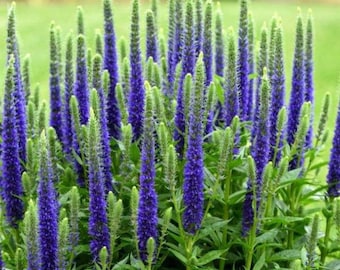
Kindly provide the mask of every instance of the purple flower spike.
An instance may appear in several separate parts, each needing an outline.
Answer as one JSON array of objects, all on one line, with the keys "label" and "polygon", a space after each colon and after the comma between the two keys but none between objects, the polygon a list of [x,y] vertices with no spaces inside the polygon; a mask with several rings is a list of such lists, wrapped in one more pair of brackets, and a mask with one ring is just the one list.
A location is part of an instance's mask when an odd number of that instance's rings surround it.
[{"label": "purple flower spike", "polygon": [[76,79],[74,89],[75,95],[77,98],[79,106],[80,118],[80,123],[85,125],[88,121],[89,115],[89,101],[88,78],[87,65],[86,56],[86,52],[85,37],[80,34],[77,39],[77,54],[76,75]]},{"label": "purple flower spike", "polygon": [[73,51],[72,37],[71,33],[68,37],[67,43],[65,66],[64,92],[63,103],[63,116],[62,121],[63,129],[63,136],[64,134],[63,143],[64,151],[68,159],[71,160],[72,150],[72,142],[73,134],[72,119],[70,107],[70,99],[73,94],[74,81],[73,60],[73,56],[72,49]]},{"label": "purple flower spike", "polygon": [[[293,65],[292,84],[288,115],[287,128],[287,141],[289,145],[293,145],[295,138],[296,131],[299,124],[300,114],[301,108],[304,101],[304,66],[303,62],[304,58],[303,30],[303,25],[302,21],[301,14],[299,14],[297,19],[296,34],[296,39],[294,59]],[[290,169],[295,169],[298,165],[295,159],[290,162]]]},{"label": "purple flower spike", "polygon": [[248,96],[248,92],[249,82],[248,77],[249,73],[248,58],[248,0],[241,0],[240,18],[239,25],[238,47],[237,66],[237,85],[239,97],[240,113],[240,120],[247,120]]},{"label": "purple flower spike", "polygon": [[239,109],[239,101],[236,82],[236,53],[235,46],[234,33],[233,29],[229,29],[228,36],[228,58],[225,76],[226,81],[225,82],[225,103],[224,107],[225,115],[225,125],[230,126],[233,118],[238,115]]},{"label": "purple flower spike", "polygon": [[116,37],[113,22],[113,16],[111,4],[111,0],[104,0],[103,4],[104,14],[104,47],[103,68],[109,72],[110,78],[110,83],[107,98],[106,108],[107,112],[107,122],[108,130],[110,138],[120,139],[121,133],[121,115],[119,110],[118,103],[116,97],[116,85],[119,79],[118,70],[118,60],[116,48]]},{"label": "purple flower spike", "polygon": [[[260,49],[257,58],[257,62],[256,71],[258,75],[256,82],[255,104],[253,119],[253,123],[257,122],[258,121],[257,117],[260,106],[260,92],[262,80],[263,73],[263,69],[267,66],[268,62],[268,40],[267,42],[268,36],[268,31],[266,25],[264,25],[262,29],[261,34]],[[256,134],[255,125],[253,125],[252,130],[251,137],[251,141],[252,143]]]},{"label": "purple flower spike", "polygon": [[139,29],[139,0],[133,0],[132,19],[131,25],[130,54],[130,81],[129,110],[129,116],[128,120],[132,127],[133,133],[133,139],[134,141],[138,140],[141,136],[143,131],[143,120],[144,98],[145,94],[143,76],[143,70],[141,60],[140,42]]},{"label": "purple flower spike", "polygon": [[104,246],[109,250],[110,248],[110,238],[107,220],[105,193],[104,180],[101,165],[100,155],[101,151],[100,146],[100,139],[98,123],[93,112],[90,117],[88,129],[88,159],[89,193],[90,200],[89,203],[89,209],[90,213],[88,230],[91,238],[90,247],[91,253],[94,261],[98,261],[99,253]]},{"label": "purple flower spike", "polygon": [[[248,73],[253,75],[254,71],[254,23],[252,15],[252,13],[249,13],[248,16],[248,66],[249,70]],[[250,78],[248,82],[248,91],[247,96],[248,100],[247,105],[247,114],[246,112],[247,117],[247,121],[248,121],[252,120],[253,114],[254,100],[253,102],[254,96],[254,79]]]},{"label": "purple flower spike", "polygon": [[313,62],[313,24],[312,20],[313,20],[312,16],[311,11],[310,11],[307,23],[306,37],[305,50],[305,60],[304,64],[305,72],[305,101],[307,102],[311,102],[311,111],[312,111],[310,120],[311,122],[306,138],[306,147],[309,148],[312,146],[313,134],[313,119],[314,97],[314,93]]},{"label": "purple flower spike", "polygon": [[177,104],[175,116],[175,124],[174,139],[176,143],[176,151],[182,159],[183,155],[185,141],[185,130],[186,128],[184,106],[183,90],[184,86],[183,84],[186,74],[194,74],[196,56],[195,58],[194,34],[193,9],[192,0],[187,1],[185,24],[185,33],[183,51],[182,67],[179,84],[177,96]]},{"label": "purple flower spike", "polygon": [[39,240],[41,269],[43,270],[58,269],[58,203],[56,199],[56,192],[53,186],[52,179],[52,172],[46,136],[44,132],[40,139],[40,166],[39,175],[40,179],[38,189],[38,205],[39,227]]},{"label": "purple flower spike", "polygon": [[[27,126],[26,119],[26,106],[25,93],[23,87],[21,72],[19,46],[16,33],[15,5],[14,3],[9,10],[7,32],[7,41],[6,39],[7,47],[7,59],[9,60],[12,54],[14,57],[14,80],[15,88],[14,93],[16,116],[12,119],[16,119],[16,126],[18,137],[18,150],[21,163],[26,161],[26,130]],[[25,169],[21,166],[21,172]]]},{"label": "purple flower spike", "polygon": [[202,28],[203,30],[203,23],[202,25],[203,19],[203,5],[202,0],[196,0],[195,3],[195,15],[196,13],[195,20],[195,48],[196,56],[197,58],[202,50],[203,33]]},{"label": "purple flower spike", "polygon": [[212,33],[212,5],[211,1],[208,1],[206,5],[205,12],[204,25],[203,46],[203,59],[205,67],[205,75],[206,77],[205,82],[205,86],[208,87],[212,81],[213,79],[213,54]]},{"label": "purple flower spike", "polygon": [[270,117],[270,143],[271,147],[270,152],[271,161],[274,157],[275,150],[277,151],[277,155],[276,160],[273,160],[274,164],[277,164],[279,161],[281,156],[282,138],[280,138],[279,145],[279,149],[275,149],[277,141],[277,124],[278,116],[280,109],[284,106],[285,94],[285,79],[284,60],[283,53],[282,34],[282,30],[281,25],[278,25],[275,35],[275,46],[274,67],[271,80],[272,82],[271,108]]},{"label": "purple flower spike", "polygon": [[159,60],[159,55],[157,29],[156,25],[155,24],[155,18],[153,12],[149,10],[146,15],[146,33],[146,59],[149,59],[151,56],[153,60],[156,64]]},{"label": "purple flower spike", "polygon": [[336,123],[333,140],[333,144],[332,146],[329,164],[329,169],[327,177],[328,189],[328,195],[331,197],[339,197],[340,195],[340,141],[340,103],[339,101]]},{"label": "purple flower spike", "polygon": [[155,162],[154,129],[154,122],[152,107],[152,95],[150,87],[147,87],[146,104],[145,111],[143,140],[142,147],[140,180],[139,202],[138,206],[137,227],[138,247],[140,256],[143,261],[147,261],[147,241],[151,236],[157,243],[157,234],[158,236],[157,227],[158,222],[157,213],[157,195],[155,189]]},{"label": "purple flower spike", "polygon": [[5,85],[3,116],[2,131],[2,151],[1,155],[2,165],[2,179],[1,183],[2,189],[2,196],[5,203],[6,215],[7,222],[13,227],[17,227],[17,222],[23,218],[24,207],[23,202],[20,198],[23,194],[23,189],[21,179],[18,139],[18,132],[16,128],[16,123],[12,120],[16,118],[15,103],[15,99],[14,95],[15,87],[14,81],[15,77],[14,72],[14,61],[13,54],[9,60],[7,69]]},{"label": "purple flower spike", "polygon": [[61,91],[60,87],[59,66],[60,65],[58,57],[58,47],[56,37],[56,33],[55,28],[53,23],[50,29],[50,82],[49,80],[50,86],[50,108],[51,106],[50,115],[50,126],[54,128],[57,134],[59,140],[62,141],[63,137],[62,120],[62,107],[61,96],[60,91]]},{"label": "purple flower spike", "polygon": [[188,143],[188,147],[186,155],[186,162],[184,170],[183,200],[185,208],[183,215],[183,226],[186,232],[193,234],[200,228],[203,216],[203,205],[204,201],[203,192],[204,169],[203,158],[203,125],[202,121],[203,117],[202,105],[204,101],[203,95],[204,89],[204,68],[202,59],[203,55],[200,54],[197,64],[195,79],[194,93],[192,95],[190,105],[189,120]]},{"label": "purple flower spike", "polygon": [[175,72],[174,55],[175,47],[174,49],[175,39],[175,0],[170,0],[169,3],[169,19],[168,26],[169,24],[168,35],[168,42],[167,63],[167,67],[168,71],[167,75],[168,83],[166,92],[165,92],[167,96],[172,97],[173,95],[173,84],[175,80]]},{"label": "purple flower spike", "polygon": [[223,77],[224,75],[225,57],[224,52],[225,48],[224,41],[223,33],[222,20],[222,13],[220,9],[219,8],[216,14],[215,29],[215,72],[217,76]]},{"label": "purple flower spike", "polygon": [[242,233],[245,237],[253,224],[254,211],[253,210],[253,200],[256,199],[256,207],[258,207],[261,199],[262,182],[263,178],[263,172],[266,165],[269,159],[269,151],[270,147],[269,142],[269,117],[270,95],[270,90],[268,78],[266,68],[263,72],[264,74],[262,80],[261,92],[260,97],[260,107],[257,119],[259,120],[253,124],[256,125],[256,135],[251,149],[251,153],[254,160],[256,172],[255,182],[256,198],[254,198],[253,189],[254,189],[253,184],[251,179],[248,180],[247,192],[243,210]]},{"label": "purple flower spike", "polygon": [[103,173],[104,181],[106,189],[106,193],[113,190],[112,179],[113,181],[111,170],[111,152],[107,124],[107,120],[105,98],[101,79],[102,69],[101,65],[102,59],[100,55],[96,54],[93,60],[93,81],[92,79],[93,86],[97,91],[99,96],[100,108],[100,116],[99,116],[101,143],[101,151],[102,165],[101,163]]}]

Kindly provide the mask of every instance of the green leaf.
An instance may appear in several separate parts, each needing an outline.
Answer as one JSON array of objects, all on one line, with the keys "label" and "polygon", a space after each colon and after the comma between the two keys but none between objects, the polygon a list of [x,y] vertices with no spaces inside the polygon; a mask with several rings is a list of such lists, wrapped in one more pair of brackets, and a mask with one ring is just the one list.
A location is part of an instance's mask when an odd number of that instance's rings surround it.
[{"label": "green leaf", "polygon": [[308,217],[299,217],[287,216],[283,216],[281,217],[276,217],[264,218],[266,224],[281,224],[285,225],[296,222],[305,220]]},{"label": "green leaf", "polygon": [[209,252],[203,256],[199,259],[197,264],[198,266],[202,266],[207,264],[214,260],[219,259],[220,259],[222,254],[223,254],[228,250],[224,249],[226,250],[214,250]]},{"label": "green leaf", "polygon": [[327,264],[326,263],[325,269],[336,270],[340,270],[340,260],[336,260],[332,261]]},{"label": "green leaf", "polygon": [[274,229],[269,231],[261,235],[256,238],[255,245],[257,245],[263,243],[269,242],[273,242],[274,239],[278,233],[278,230]]},{"label": "green leaf", "polygon": [[172,254],[173,252],[173,256],[174,254],[176,258],[177,258],[182,262],[184,263],[182,264],[186,264],[187,262],[187,258],[184,258],[186,257],[177,251],[173,249],[169,249]]},{"label": "green leaf", "polygon": [[256,263],[253,268],[253,270],[259,270],[263,269],[263,267],[265,263],[265,252],[263,252],[260,258]]},{"label": "green leaf", "polygon": [[302,258],[301,257],[301,251],[299,250],[289,249],[291,250],[284,250],[273,255],[270,259],[270,261],[291,261]]},{"label": "green leaf", "polygon": [[218,101],[222,104],[224,104],[224,92],[225,92],[223,88],[223,78],[218,76],[219,75],[215,75],[214,77],[214,81],[216,89],[216,94]]}]

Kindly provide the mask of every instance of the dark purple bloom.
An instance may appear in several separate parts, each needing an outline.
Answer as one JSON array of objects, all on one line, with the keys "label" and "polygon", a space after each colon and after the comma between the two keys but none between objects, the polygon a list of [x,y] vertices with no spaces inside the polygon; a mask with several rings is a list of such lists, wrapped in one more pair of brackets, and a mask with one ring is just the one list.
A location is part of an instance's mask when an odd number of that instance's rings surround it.
[{"label": "dark purple bloom", "polygon": [[[294,60],[293,64],[292,85],[289,107],[288,115],[287,130],[287,141],[289,145],[293,145],[295,139],[295,135],[299,124],[300,114],[301,108],[304,101],[304,64],[304,55],[303,32],[303,27],[301,15],[299,15],[297,19],[296,34],[296,38]],[[294,169],[298,167],[297,160],[295,157],[290,164],[290,169]]]},{"label": "dark purple bloom", "polygon": [[275,46],[274,67],[272,76],[271,81],[271,87],[272,91],[271,100],[270,125],[270,159],[272,160],[276,150],[276,160],[273,161],[276,165],[280,159],[281,154],[282,140],[282,135],[278,145],[279,149],[276,149],[277,137],[278,132],[277,127],[278,116],[280,109],[284,106],[285,96],[285,82],[284,59],[283,54],[282,33],[282,29],[279,25],[276,30],[275,39]]},{"label": "dark purple bloom", "polygon": [[60,65],[58,57],[58,49],[56,37],[56,32],[53,23],[50,29],[50,77],[49,81],[50,91],[50,124],[55,130],[60,141],[63,139],[62,118],[62,107],[61,96],[60,91],[61,91],[60,87],[59,66]]},{"label": "dark purple bloom", "polygon": [[249,74],[248,57],[248,9],[247,4],[248,6],[248,0],[241,0],[240,17],[239,23],[238,42],[237,70],[237,87],[239,96],[240,114],[240,120],[247,120],[248,94],[249,90],[248,89],[249,85],[248,76]]},{"label": "dark purple bloom", "polygon": [[307,24],[306,36],[304,65],[305,73],[305,96],[304,100],[307,102],[311,102],[311,116],[310,120],[311,122],[306,138],[306,147],[309,148],[312,146],[313,134],[313,119],[314,97],[314,89],[313,66],[313,33],[312,16],[310,12]]},{"label": "dark purple bloom", "polygon": [[[253,19],[251,13],[249,13],[248,18],[248,70],[249,68],[248,72],[251,76],[254,72],[254,25]],[[253,108],[254,84],[254,79],[250,77],[248,84],[248,91],[247,96],[248,100],[247,105],[247,113],[246,111],[247,119],[248,121],[252,120],[253,114]]]},{"label": "dark purple bloom", "polygon": [[130,48],[130,84],[129,107],[128,105],[129,115],[128,120],[132,127],[133,133],[133,139],[134,141],[138,140],[141,136],[143,131],[143,115],[145,90],[144,89],[143,70],[141,60],[140,42],[139,27],[139,0],[133,0],[132,20],[131,25]]},{"label": "dark purple bloom", "polygon": [[146,59],[149,59],[149,57],[152,57],[153,61],[157,63],[159,60],[158,38],[157,33],[157,28],[155,24],[155,20],[153,12],[149,10],[146,15]]},{"label": "dark purple bloom", "polygon": [[104,6],[104,51],[103,68],[109,72],[110,76],[110,83],[107,98],[106,108],[107,112],[107,121],[109,136],[111,138],[120,139],[121,131],[121,117],[116,97],[116,91],[115,89],[119,79],[118,70],[118,60],[116,48],[116,37],[113,22],[113,17],[111,4],[111,0],[105,0],[103,4]]},{"label": "dark purple bloom", "polygon": [[203,194],[204,180],[203,147],[203,125],[202,121],[203,117],[202,105],[204,101],[203,95],[204,89],[204,69],[202,59],[202,53],[199,57],[196,69],[194,92],[191,97],[189,117],[188,146],[186,157],[186,161],[184,169],[183,200],[185,208],[183,215],[183,225],[185,230],[189,233],[193,234],[200,228],[203,216],[203,207],[204,199]]},{"label": "dark purple bloom", "polygon": [[9,60],[7,70],[5,84],[2,130],[2,154],[1,158],[2,162],[2,178],[1,182],[2,190],[2,196],[5,203],[6,215],[7,222],[13,227],[17,227],[17,222],[23,218],[24,208],[23,202],[20,198],[23,194],[23,189],[21,179],[21,172],[18,141],[19,139],[18,132],[16,128],[16,123],[14,120],[16,116],[15,99],[14,93],[15,91],[15,85],[14,81],[15,77],[14,59],[13,54]]},{"label": "dark purple bloom", "polygon": [[107,124],[106,105],[106,101],[103,90],[101,77],[102,71],[101,63],[102,59],[98,53],[94,58],[93,63],[93,78],[92,82],[93,86],[97,91],[99,96],[100,106],[100,113],[99,117],[100,129],[101,153],[102,165],[101,163],[106,191],[107,192],[114,190],[112,184],[111,161],[111,152]]},{"label": "dark purple bloom", "polygon": [[177,100],[177,104],[175,116],[175,124],[174,139],[176,143],[176,150],[180,157],[183,157],[183,153],[184,149],[186,122],[185,124],[184,100],[183,96],[184,80],[186,74],[192,74],[194,73],[196,57],[195,57],[194,34],[193,9],[192,1],[188,1],[186,9],[185,26],[185,34],[183,48],[182,68],[179,82]]},{"label": "dark purple bloom", "polygon": [[195,9],[196,13],[195,20],[195,47],[196,57],[198,57],[200,52],[202,51],[203,41],[203,17],[203,5],[202,0],[196,0],[195,3]]},{"label": "dark purple bloom", "polygon": [[91,253],[94,261],[98,260],[100,250],[105,246],[109,251],[110,247],[110,238],[107,221],[104,180],[101,166],[100,157],[101,150],[100,147],[100,139],[98,123],[93,114],[89,119],[88,136],[88,164],[89,186],[89,213],[90,211],[89,220],[89,224],[88,228],[91,239],[90,246]]},{"label": "dark purple bloom", "polygon": [[146,102],[144,122],[144,128],[141,159],[141,168],[139,182],[140,180],[139,200],[137,222],[137,229],[138,245],[140,256],[143,261],[146,261],[147,257],[147,241],[152,236],[157,243],[157,226],[158,222],[157,213],[157,195],[155,189],[155,166],[154,131],[154,122],[152,107],[152,98],[151,89],[148,89],[146,97]]},{"label": "dark purple bloom", "polygon": [[334,132],[333,143],[331,151],[330,159],[329,164],[329,169],[327,177],[328,189],[328,195],[331,197],[339,197],[340,195],[340,102],[339,102],[335,129]]},{"label": "dark purple bloom", "polygon": [[45,133],[40,137],[40,166],[39,173],[38,200],[39,232],[39,241],[41,269],[45,270],[58,269],[58,203],[56,197],[56,193],[52,181],[52,172],[47,142]]},{"label": "dark purple bloom", "polygon": [[80,122],[81,124],[85,124],[88,122],[89,114],[89,98],[88,81],[87,83],[88,77],[87,69],[86,52],[85,38],[83,35],[79,35],[77,39],[77,54],[76,75],[76,79],[74,89],[75,96],[77,97],[78,103],[79,104]]},{"label": "dark purple bloom", "polygon": [[[21,72],[19,45],[17,39],[16,30],[15,7],[16,6],[12,5],[9,11],[8,19],[7,34],[7,38],[6,42],[7,46],[7,57],[8,61],[11,55],[15,56],[14,57],[14,82],[15,86],[14,95],[14,100],[16,115],[12,120],[15,119],[16,123],[15,123],[17,131],[18,137],[18,150],[21,163],[26,161],[26,131],[27,127],[26,118],[26,106],[25,93],[23,87]],[[20,170],[23,171],[23,165]]]},{"label": "dark purple bloom", "polygon": [[270,89],[266,71],[262,79],[262,81],[259,114],[257,118],[259,120],[253,124],[256,125],[256,135],[251,149],[251,153],[253,158],[255,162],[256,174],[255,191],[256,189],[256,198],[253,197],[253,189],[254,189],[252,181],[249,178],[248,183],[247,192],[243,210],[242,231],[243,235],[246,235],[253,223],[253,219],[254,215],[252,205],[253,205],[252,201],[256,199],[256,203],[256,207],[258,207],[261,199],[261,195],[263,174],[264,169],[269,159],[269,149],[270,151],[269,138],[270,135],[269,130],[269,123]]},{"label": "dark purple bloom", "polygon": [[62,120],[63,130],[63,148],[66,155],[69,160],[71,159],[72,147],[72,139],[73,135],[72,118],[70,108],[70,99],[73,94],[74,81],[73,60],[73,54],[72,52],[73,48],[72,39],[72,35],[69,35],[67,41],[66,53],[65,68],[64,89],[63,106],[63,110],[62,114],[63,114]]},{"label": "dark purple bloom", "polygon": [[230,126],[233,118],[238,115],[239,109],[239,101],[237,88],[236,81],[236,53],[235,46],[234,33],[231,28],[228,34],[228,56],[226,69],[225,74],[225,86],[224,84],[225,92],[225,103],[224,107],[225,115],[225,125]]}]

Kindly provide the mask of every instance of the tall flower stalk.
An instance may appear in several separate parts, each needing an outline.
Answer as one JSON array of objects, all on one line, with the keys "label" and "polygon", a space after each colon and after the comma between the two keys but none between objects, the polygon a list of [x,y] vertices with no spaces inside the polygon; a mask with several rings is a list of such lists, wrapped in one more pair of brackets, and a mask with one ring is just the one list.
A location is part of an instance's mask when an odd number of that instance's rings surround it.
[{"label": "tall flower stalk", "polygon": [[64,87],[63,104],[62,111],[63,141],[63,148],[65,152],[68,159],[71,160],[72,144],[73,131],[74,127],[72,125],[72,119],[70,107],[70,99],[73,94],[74,86],[74,81],[73,58],[73,49],[72,34],[69,34],[68,38],[67,38],[65,62],[65,68]]},{"label": "tall flower stalk", "polygon": [[140,42],[139,25],[139,0],[133,0],[132,15],[131,27],[130,46],[130,92],[128,104],[129,112],[128,120],[132,127],[133,133],[133,140],[137,140],[141,137],[143,130],[143,119],[144,99],[145,93],[143,77],[143,70],[141,60]]},{"label": "tall flower stalk", "polygon": [[204,178],[203,167],[204,169],[203,160],[203,125],[202,121],[203,117],[202,105],[204,101],[203,95],[204,89],[204,71],[202,59],[202,53],[198,60],[196,69],[194,89],[191,97],[189,117],[188,146],[186,157],[186,161],[184,169],[183,200],[185,208],[183,215],[183,226],[186,231],[187,232],[194,235],[201,226],[203,215],[203,205],[204,201],[203,194],[203,182]]},{"label": "tall flower stalk", "polygon": [[224,106],[225,116],[225,125],[230,126],[234,117],[239,114],[239,102],[236,79],[236,51],[235,46],[234,31],[230,28],[228,32],[228,53],[227,64],[225,74],[226,81],[225,82],[225,102]]},{"label": "tall flower stalk", "polygon": [[[15,123],[17,131],[18,139],[18,150],[21,163],[26,161],[26,131],[27,127],[26,118],[26,108],[25,93],[23,88],[23,84],[21,72],[19,45],[17,37],[16,28],[15,5],[13,3],[9,11],[7,26],[7,37],[6,41],[7,47],[7,60],[9,60],[13,54],[14,60],[14,100],[16,115],[13,119],[15,119]],[[21,171],[23,170],[23,166],[21,166]]]},{"label": "tall flower stalk", "polygon": [[277,130],[277,126],[276,124],[278,120],[279,112],[284,105],[285,101],[285,73],[284,64],[283,47],[282,38],[283,38],[281,25],[279,24],[277,27],[275,37],[275,49],[274,66],[273,75],[271,80],[272,82],[271,86],[272,90],[271,99],[270,125],[270,143],[271,147],[270,152],[270,159],[276,164],[278,163],[281,157],[282,139],[281,135],[279,139],[279,143],[277,146],[277,138],[279,130]]},{"label": "tall flower stalk", "polygon": [[100,126],[100,135],[101,155],[102,161],[101,165],[102,167],[106,193],[113,190],[113,185],[112,183],[113,179],[111,171],[111,152],[109,140],[108,126],[106,104],[106,100],[105,95],[103,90],[101,74],[102,70],[102,58],[98,53],[93,60],[93,80],[92,82],[93,86],[97,91],[99,98],[99,115],[98,115]]},{"label": "tall flower stalk", "polygon": [[149,57],[152,57],[153,61],[157,63],[159,60],[158,35],[157,37],[157,26],[155,23],[155,18],[154,14],[150,9],[146,14],[146,59],[149,59]]},{"label": "tall flower stalk", "polygon": [[17,129],[16,122],[12,120],[16,118],[15,97],[16,86],[14,82],[15,78],[15,60],[13,54],[10,58],[8,63],[5,81],[5,86],[2,129],[2,151],[1,155],[2,165],[1,169],[2,173],[1,185],[2,187],[2,196],[5,203],[6,215],[6,219],[9,225],[13,227],[17,227],[19,221],[23,218],[24,208],[23,202],[20,198],[23,194],[23,189],[21,181],[19,148],[19,132]]},{"label": "tall flower stalk", "polygon": [[339,166],[340,154],[340,103],[339,101],[335,128],[333,140],[330,157],[328,175],[327,173],[328,192],[328,196],[333,197],[339,197],[340,195],[340,170]]},{"label": "tall flower stalk", "polygon": [[151,89],[149,85],[146,94],[146,99],[144,123],[144,127],[141,160],[141,169],[139,181],[140,181],[139,200],[137,218],[137,228],[138,246],[139,254],[142,260],[146,262],[148,255],[154,256],[147,253],[147,243],[150,236],[157,242],[157,225],[158,221],[157,214],[157,195],[155,189],[155,160],[154,137],[154,120]]},{"label": "tall flower stalk", "polygon": [[[296,31],[295,51],[293,64],[292,85],[288,114],[287,131],[287,141],[289,145],[294,145],[295,137],[299,123],[300,115],[301,108],[304,101],[304,63],[304,50],[303,29],[303,25],[301,15],[300,13],[297,18]],[[297,160],[293,159],[290,164],[290,168],[293,169],[297,168],[301,164],[297,164]]]},{"label": "tall flower stalk", "polygon": [[194,38],[194,34],[193,7],[192,0],[188,0],[186,5],[185,28],[185,33],[183,50],[182,67],[179,83],[177,97],[177,104],[175,118],[175,124],[174,139],[176,142],[176,150],[180,157],[183,157],[183,153],[185,145],[185,130],[186,126],[185,119],[185,107],[183,94],[184,84],[184,79],[187,74],[193,74],[195,67],[195,55]]},{"label": "tall flower stalk", "polygon": [[111,0],[103,0],[104,18],[104,49],[103,64],[103,68],[108,71],[110,76],[110,80],[106,103],[107,125],[110,138],[120,139],[121,129],[121,117],[116,96],[116,85],[119,79],[118,68],[118,59],[116,47],[116,36],[113,23],[113,16],[111,4]]},{"label": "tall flower stalk", "polygon": [[60,141],[64,138],[63,134],[62,121],[62,107],[61,96],[60,79],[59,65],[60,65],[58,57],[58,46],[56,36],[56,31],[53,22],[50,28],[50,87],[50,104],[51,108],[50,113],[50,124],[56,131],[58,137]]},{"label": "tall flower stalk", "polygon": [[248,102],[249,83],[248,79],[249,71],[248,56],[249,52],[248,45],[248,0],[241,0],[240,19],[239,23],[238,40],[238,44],[237,67],[237,87],[239,96],[240,116],[240,120],[247,120],[247,109],[249,105]]},{"label": "tall flower stalk", "polygon": [[100,137],[99,124],[92,111],[88,127],[88,154],[89,194],[90,198],[89,205],[89,209],[90,213],[89,218],[89,234],[91,238],[90,247],[91,253],[94,260],[97,261],[101,248],[106,247],[109,251],[110,247],[110,239],[106,209],[105,192],[105,188],[103,178],[103,174],[101,166],[101,160]]},{"label": "tall flower stalk", "polygon": [[[245,201],[243,211],[242,231],[243,235],[247,235],[253,224],[255,216],[254,214],[258,209],[261,200],[261,196],[263,173],[265,167],[268,161],[269,157],[269,116],[270,94],[270,88],[266,70],[265,69],[262,81],[260,101],[260,108],[258,117],[258,121],[254,123],[256,126],[256,135],[252,146],[251,153],[255,163],[255,172],[256,176],[251,182],[251,178],[248,182],[247,192]],[[255,205],[256,209],[253,209],[253,205]],[[256,201],[256,204],[253,204],[253,201]]]},{"label": "tall flower stalk", "polygon": [[[258,75],[257,78],[256,82],[255,99],[254,109],[253,122],[257,122],[258,113],[260,106],[260,99],[261,83],[263,74],[263,70],[268,64],[268,31],[266,25],[262,26],[261,35],[260,46],[257,57],[256,71]],[[256,133],[256,131],[255,127],[253,124],[252,131],[252,142],[254,138]]]},{"label": "tall flower stalk", "polygon": [[89,100],[88,77],[88,70],[87,63],[85,38],[81,33],[77,38],[77,47],[76,70],[76,78],[74,88],[74,92],[79,104],[80,122],[82,124],[87,124],[89,116]]},{"label": "tall flower stalk", "polygon": [[39,230],[40,265],[42,270],[54,269],[58,269],[58,207],[56,197],[56,193],[52,181],[52,172],[47,139],[45,133],[43,132],[40,138],[40,164],[39,175],[38,198],[38,208]]},{"label": "tall flower stalk", "polygon": [[205,67],[205,86],[208,87],[212,81],[213,79],[213,52],[212,31],[213,33],[212,26],[212,3],[211,1],[207,1],[204,16],[204,22],[203,43],[203,59]]},{"label": "tall flower stalk", "polygon": [[309,15],[308,17],[306,31],[305,52],[304,56],[305,56],[304,60],[305,82],[305,95],[304,100],[307,102],[311,102],[311,115],[310,119],[311,123],[306,137],[306,147],[309,148],[312,146],[313,132],[313,120],[314,98],[314,80],[313,73],[314,69],[313,62],[313,19],[311,11],[309,11]]},{"label": "tall flower stalk", "polygon": [[[251,12],[249,12],[248,15],[248,72],[251,76],[254,72],[254,46],[255,48],[254,41],[255,43],[254,38],[254,22],[253,17]],[[254,103],[254,80],[253,77],[249,78],[248,87],[248,94],[247,99],[248,97],[247,108],[247,119],[248,121],[252,120]]]}]

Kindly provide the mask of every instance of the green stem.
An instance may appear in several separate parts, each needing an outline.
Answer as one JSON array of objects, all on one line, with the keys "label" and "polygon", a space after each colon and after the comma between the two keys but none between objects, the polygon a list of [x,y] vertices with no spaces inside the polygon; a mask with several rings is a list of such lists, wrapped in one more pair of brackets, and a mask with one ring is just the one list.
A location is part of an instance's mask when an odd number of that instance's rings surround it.
[{"label": "green stem", "polygon": [[[229,169],[227,169],[227,174],[224,192],[224,202],[225,202],[223,210],[223,220],[228,221],[229,217],[229,201],[230,191],[231,177],[231,173]],[[224,245],[227,243],[228,239],[228,223],[224,228],[222,238],[222,245]],[[219,269],[222,270],[224,269],[226,261],[224,259],[225,255],[226,254],[222,255],[222,258],[219,263]]]},{"label": "green stem", "polygon": [[181,238],[184,239],[184,246],[186,254],[185,254],[187,259],[186,268],[187,270],[191,270],[190,260],[192,253],[192,249],[194,241],[193,240],[192,236],[189,237],[189,239],[187,239],[186,235],[182,222],[180,210],[178,205],[177,202],[175,194],[175,188],[172,184],[171,187],[171,194],[175,211],[176,213],[177,221]]},{"label": "green stem", "polygon": [[[321,256],[320,261],[321,265],[324,265],[325,263],[326,258],[328,254],[328,245],[330,236],[330,232],[332,224],[332,217],[330,214],[326,219],[326,224],[325,235],[323,241],[323,248],[321,248]],[[333,203],[333,198],[331,198],[329,204],[332,205]]]},{"label": "green stem", "polygon": [[254,222],[254,224],[251,229],[250,234],[248,238],[248,244],[249,248],[247,252],[246,259],[246,270],[251,270],[252,268],[252,262],[254,251],[254,246],[256,235],[256,222]]}]

